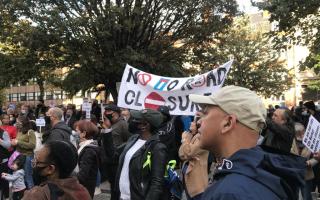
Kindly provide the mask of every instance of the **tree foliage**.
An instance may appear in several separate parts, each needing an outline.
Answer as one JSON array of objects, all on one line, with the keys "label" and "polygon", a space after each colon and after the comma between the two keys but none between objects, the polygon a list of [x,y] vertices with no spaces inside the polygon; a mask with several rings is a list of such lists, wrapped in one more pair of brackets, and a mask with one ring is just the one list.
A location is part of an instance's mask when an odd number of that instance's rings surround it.
[{"label": "tree foliage", "polygon": [[1,2],[0,5],[1,10],[0,13],[0,56],[1,65],[0,67],[1,87],[5,87],[10,84],[14,84],[27,82],[31,79],[35,79],[40,88],[40,98],[43,99],[44,93],[44,86],[45,82],[50,82],[56,78],[55,68],[56,69],[63,64],[63,58],[64,54],[60,39],[53,35],[48,34],[45,30],[41,29],[37,26],[33,26],[31,20],[23,19],[11,12],[10,7],[6,6],[5,2]]},{"label": "tree foliage", "polygon": [[[74,94],[81,89],[86,90],[100,83],[104,83],[109,91],[116,97],[116,82],[120,81],[126,62],[145,71],[163,75],[178,76],[184,75],[183,63],[188,59],[188,55],[191,49],[206,42],[212,41],[212,36],[224,30],[231,22],[237,11],[237,5],[235,0],[117,0],[113,1],[105,0],[76,1],[72,0],[6,0],[1,2],[10,19],[18,21],[24,18],[30,20],[33,28],[42,33],[41,37],[50,39],[44,42],[49,49],[44,48],[45,55],[52,54],[56,58],[63,57],[63,64],[57,67],[69,67],[70,72],[60,84],[64,89]],[[57,63],[46,63],[50,66],[57,66]],[[58,47],[52,51],[51,47]]]},{"label": "tree foliage", "polygon": [[310,54],[306,60],[301,66],[302,71],[305,67],[312,68],[318,73],[320,72],[320,4],[320,0],[310,0],[306,1],[296,0],[266,0],[256,4],[259,8],[265,10],[269,11],[271,15],[270,20],[271,22],[275,22],[277,25],[276,29],[272,32],[271,31],[271,36],[279,48],[285,48],[289,44],[299,44],[309,46]]},{"label": "tree foliage", "polygon": [[[232,84],[245,87],[255,91],[264,96],[268,97],[272,95],[280,96],[282,92],[289,88],[291,81],[283,61],[279,60],[279,52],[273,49],[268,39],[260,32],[251,29],[247,16],[236,19],[232,26],[226,32],[218,36],[219,40],[214,45],[209,45],[208,49],[204,51],[201,49],[194,49],[195,55],[194,61],[199,64],[200,69],[207,71],[215,67],[219,64],[223,64],[233,57],[234,61],[228,76],[226,80],[226,84]],[[206,60],[206,62],[198,62],[199,58],[202,60]]]}]

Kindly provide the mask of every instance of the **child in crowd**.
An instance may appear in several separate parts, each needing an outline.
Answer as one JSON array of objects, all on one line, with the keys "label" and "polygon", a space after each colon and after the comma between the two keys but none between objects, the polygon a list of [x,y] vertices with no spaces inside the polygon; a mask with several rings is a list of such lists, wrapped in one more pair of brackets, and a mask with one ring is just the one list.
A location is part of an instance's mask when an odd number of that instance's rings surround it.
[{"label": "child in crowd", "polygon": [[26,186],[24,181],[24,177],[25,173],[23,168],[24,168],[25,157],[24,155],[20,155],[14,160],[13,165],[13,169],[14,171],[12,175],[6,173],[2,173],[2,178],[8,180],[6,181],[12,182],[12,188],[13,194],[12,199],[14,200],[18,200],[22,199]]}]

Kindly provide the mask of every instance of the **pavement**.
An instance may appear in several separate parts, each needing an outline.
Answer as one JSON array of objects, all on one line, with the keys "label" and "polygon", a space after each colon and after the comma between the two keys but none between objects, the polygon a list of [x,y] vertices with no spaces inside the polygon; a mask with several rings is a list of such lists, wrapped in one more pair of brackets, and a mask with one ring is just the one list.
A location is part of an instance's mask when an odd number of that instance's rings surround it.
[{"label": "pavement", "polygon": [[95,195],[93,200],[110,200],[111,197],[110,192],[110,185],[108,181],[106,181],[100,184],[102,185],[100,185],[101,193],[96,195]]}]

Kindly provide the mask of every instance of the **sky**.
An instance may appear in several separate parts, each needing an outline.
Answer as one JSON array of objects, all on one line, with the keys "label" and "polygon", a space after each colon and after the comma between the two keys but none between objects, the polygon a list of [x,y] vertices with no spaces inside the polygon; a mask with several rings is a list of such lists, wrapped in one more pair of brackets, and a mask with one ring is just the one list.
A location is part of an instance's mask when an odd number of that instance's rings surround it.
[{"label": "sky", "polygon": [[237,0],[238,5],[239,3],[239,7],[240,11],[242,11],[246,13],[254,13],[258,12],[258,9],[257,8],[252,6],[251,3],[251,1],[249,0]]}]

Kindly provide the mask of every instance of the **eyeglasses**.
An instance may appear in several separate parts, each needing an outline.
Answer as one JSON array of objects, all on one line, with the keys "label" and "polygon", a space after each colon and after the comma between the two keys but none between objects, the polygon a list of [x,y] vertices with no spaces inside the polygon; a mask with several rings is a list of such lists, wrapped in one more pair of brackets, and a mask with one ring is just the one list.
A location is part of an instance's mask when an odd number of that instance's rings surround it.
[{"label": "eyeglasses", "polygon": [[45,162],[37,161],[36,159],[32,159],[31,162],[32,167],[34,168],[38,166],[38,164],[45,164],[45,166],[40,166],[42,167],[46,167],[52,164],[51,162]]}]

